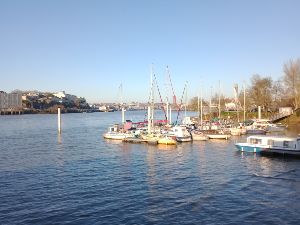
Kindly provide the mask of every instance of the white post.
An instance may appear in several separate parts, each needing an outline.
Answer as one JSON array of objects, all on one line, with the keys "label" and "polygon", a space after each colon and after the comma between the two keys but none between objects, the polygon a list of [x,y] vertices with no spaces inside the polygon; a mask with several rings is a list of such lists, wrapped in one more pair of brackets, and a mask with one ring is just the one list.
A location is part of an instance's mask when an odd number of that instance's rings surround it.
[{"label": "white post", "polygon": [[62,109],[58,108],[58,133],[61,134],[61,110]]},{"label": "white post", "polygon": [[244,84],[244,122],[246,119],[246,106],[245,102],[246,98],[246,94],[245,83]]},{"label": "white post", "polygon": [[123,107],[122,109],[122,124],[126,123],[125,122],[125,111]]},{"label": "white post", "polygon": [[258,106],[258,119],[261,120],[261,106]]}]

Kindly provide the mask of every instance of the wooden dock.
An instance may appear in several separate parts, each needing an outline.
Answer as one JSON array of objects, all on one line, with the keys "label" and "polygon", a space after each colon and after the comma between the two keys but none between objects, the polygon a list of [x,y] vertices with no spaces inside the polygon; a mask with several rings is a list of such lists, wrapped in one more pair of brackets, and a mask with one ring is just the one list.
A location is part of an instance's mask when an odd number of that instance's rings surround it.
[{"label": "wooden dock", "polygon": [[24,113],[23,109],[0,109],[0,115],[19,115],[24,114]]}]

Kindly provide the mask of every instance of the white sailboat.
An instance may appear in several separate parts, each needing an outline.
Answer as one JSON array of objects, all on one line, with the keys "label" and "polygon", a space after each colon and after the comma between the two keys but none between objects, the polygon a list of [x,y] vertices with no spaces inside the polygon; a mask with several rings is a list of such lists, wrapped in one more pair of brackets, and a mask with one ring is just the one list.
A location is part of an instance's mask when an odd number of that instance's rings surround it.
[{"label": "white sailboat", "polygon": [[205,141],[209,139],[209,138],[205,133],[201,131],[203,123],[203,106],[202,93],[202,89],[201,91],[201,106],[199,103],[199,94],[198,97],[198,117],[200,117],[200,130],[192,130],[191,133],[193,141]]}]

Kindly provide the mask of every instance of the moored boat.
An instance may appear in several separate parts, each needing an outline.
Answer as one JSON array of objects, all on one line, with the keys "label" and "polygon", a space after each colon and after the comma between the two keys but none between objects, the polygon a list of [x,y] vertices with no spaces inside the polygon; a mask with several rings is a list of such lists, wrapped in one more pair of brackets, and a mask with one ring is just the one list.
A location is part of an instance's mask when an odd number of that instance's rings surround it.
[{"label": "moored boat", "polygon": [[205,141],[209,139],[209,137],[204,133],[200,131],[196,130],[192,130],[191,133],[193,141]]},{"label": "moored boat", "polygon": [[231,135],[236,136],[240,136],[242,133],[241,129],[239,128],[229,128]]},{"label": "moored boat", "polygon": [[237,143],[235,144],[238,150],[241,151],[253,152],[270,153],[281,154],[292,155],[296,155],[300,156],[300,138],[281,137],[279,136],[249,136],[246,142],[242,143]]},{"label": "moored boat", "polygon": [[170,136],[175,136],[176,140],[176,141],[181,142],[188,142],[192,141],[192,137],[190,133],[187,130],[185,126],[175,126],[174,128],[173,126],[171,133],[170,131]]},{"label": "moored boat", "polygon": [[224,131],[220,130],[210,130],[205,132],[207,132],[207,137],[208,135],[209,139],[224,139],[226,140],[230,138],[231,136],[230,134],[226,134]]},{"label": "moored boat", "polygon": [[176,140],[175,140],[172,138],[168,136],[165,136],[158,139],[158,144],[171,145],[175,145],[177,144]]},{"label": "moored boat", "polygon": [[103,136],[103,137],[107,139],[118,140],[122,140],[126,138],[129,138],[134,137],[134,133],[133,133],[129,131],[124,131],[124,129],[120,129],[119,125],[117,124],[115,124],[115,125],[108,128],[108,132],[104,133]]},{"label": "moored boat", "polygon": [[266,130],[261,128],[249,128],[248,130],[247,128],[246,134],[255,134],[259,135],[266,134]]},{"label": "moored boat", "polygon": [[111,131],[109,131],[103,134],[103,136],[104,138],[109,139],[118,140],[122,140],[126,138],[130,138],[134,137],[134,134],[130,133],[126,133]]}]

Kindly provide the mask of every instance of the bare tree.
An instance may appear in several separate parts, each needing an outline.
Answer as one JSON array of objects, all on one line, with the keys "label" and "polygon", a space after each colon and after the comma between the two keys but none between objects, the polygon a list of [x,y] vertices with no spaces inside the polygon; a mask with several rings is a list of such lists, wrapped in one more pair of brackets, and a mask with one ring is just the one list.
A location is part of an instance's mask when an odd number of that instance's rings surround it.
[{"label": "bare tree", "polygon": [[283,100],[285,95],[284,94],[284,89],[282,80],[278,80],[273,82],[272,93],[272,99],[273,99],[272,103],[272,107],[273,111],[275,111],[280,107],[278,106],[284,105]]},{"label": "bare tree", "polygon": [[[191,98],[188,105],[188,109],[191,110],[196,111],[198,110],[198,97],[195,97]],[[203,106],[209,105],[209,103],[203,99],[202,102],[203,102]],[[199,101],[199,105],[200,103]],[[200,98],[199,100],[200,101]]]},{"label": "bare tree", "polygon": [[268,110],[269,109],[272,102],[272,90],[273,82],[271,77],[266,77],[264,78],[257,74],[252,76],[251,81],[251,85],[248,90],[247,92],[249,95],[249,100],[253,107],[254,106],[262,106],[264,110]]},{"label": "bare tree", "polygon": [[292,97],[294,102],[293,103],[295,109],[299,108],[300,98],[300,60],[299,58],[296,60],[288,60],[290,61],[284,64],[283,72],[284,70],[284,75],[283,79],[289,94],[291,98]]}]

